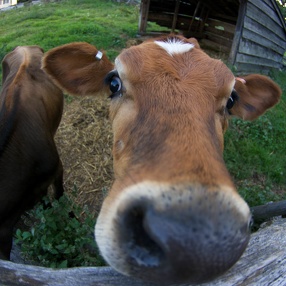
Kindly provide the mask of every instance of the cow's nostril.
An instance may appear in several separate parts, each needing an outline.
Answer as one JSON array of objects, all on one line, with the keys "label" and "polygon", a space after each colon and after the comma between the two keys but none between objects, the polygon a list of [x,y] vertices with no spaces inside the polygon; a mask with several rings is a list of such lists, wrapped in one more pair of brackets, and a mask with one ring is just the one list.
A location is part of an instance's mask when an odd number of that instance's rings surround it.
[{"label": "cow's nostril", "polygon": [[123,217],[123,227],[124,231],[121,232],[121,236],[125,250],[128,254],[130,258],[134,260],[133,262],[138,265],[148,267],[154,267],[158,266],[164,257],[164,253],[162,249],[158,244],[151,236],[149,232],[145,222],[146,214],[146,207],[142,206],[133,206],[126,211]]}]

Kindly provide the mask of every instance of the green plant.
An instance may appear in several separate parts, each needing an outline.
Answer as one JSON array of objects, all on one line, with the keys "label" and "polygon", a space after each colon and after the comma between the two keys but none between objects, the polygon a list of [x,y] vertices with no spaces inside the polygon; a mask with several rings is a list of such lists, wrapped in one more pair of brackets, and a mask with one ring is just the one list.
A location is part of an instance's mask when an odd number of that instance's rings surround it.
[{"label": "green plant", "polygon": [[278,104],[255,121],[249,122],[238,119],[234,119],[230,120],[230,125],[225,137],[225,145],[224,158],[228,168],[237,185],[239,192],[250,205],[264,204],[271,200],[277,201],[286,199],[285,179],[286,167],[285,153],[286,132],[285,133],[286,123],[285,117],[286,111],[286,76],[285,72],[272,70],[270,74],[272,79],[279,84],[283,91],[282,98]]},{"label": "green plant", "polygon": [[[7,45],[4,50],[5,54],[11,51],[15,46],[22,45],[39,45],[46,51],[56,46],[72,42],[83,41],[96,45],[99,49],[103,49],[107,51],[109,57],[113,59],[121,49],[125,47],[126,40],[136,35],[138,27],[139,10],[137,6],[118,3],[116,1],[94,0],[66,0],[58,2],[42,3],[36,5],[15,9],[1,13],[0,23],[1,27],[0,36],[0,47],[6,43]],[[15,25],[8,24],[13,22]]]},{"label": "green plant", "polygon": [[244,180],[239,183],[239,192],[241,195],[247,202],[251,207],[265,204],[271,201],[277,201],[279,200],[279,196],[273,192],[274,186],[270,185],[266,182],[259,182],[259,180]]},{"label": "green plant", "polygon": [[17,228],[16,235],[16,243],[21,245],[22,254],[27,260],[32,261],[36,264],[47,267],[62,268],[80,266],[100,266],[104,265],[104,261],[100,256],[93,236],[94,226],[94,220],[89,212],[76,205],[71,198],[64,194],[58,201],[56,200],[51,203],[48,197],[45,197],[43,203],[38,205],[28,213],[34,222],[29,231],[23,231]]},{"label": "green plant", "polygon": [[235,131],[237,135],[234,139],[237,142],[246,138],[255,141],[257,141],[264,146],[268,146],[273,143],[274,137],[273,138],[274,133],[273,126],[271,122],[266,116],[263,116],[253,122],[246,121],[238,119],[234,119],[232,123],[232,127]]}]

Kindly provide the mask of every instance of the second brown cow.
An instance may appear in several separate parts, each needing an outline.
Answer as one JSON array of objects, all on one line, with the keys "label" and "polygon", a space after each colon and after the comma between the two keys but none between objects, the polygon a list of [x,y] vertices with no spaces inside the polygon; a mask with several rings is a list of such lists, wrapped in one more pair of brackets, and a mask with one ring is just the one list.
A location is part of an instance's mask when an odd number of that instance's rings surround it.
[{"label": "second brown cow", "polygon": [[54,136],[61,119],[63,107],[63,92],[51,82],[45,73],[40,69],[43,51],[39,46],[20,46],[4,57],[2,64],[3,70],[2,89],[0,97],[0,259],[9,259],[12,243],[13,227],[24,211],[34,206],[47,192],[49,185],[53,184],[55,188],[55,197],[59,198],[63,193],[62,177],[63,173],[62,166],[54,141]]}]

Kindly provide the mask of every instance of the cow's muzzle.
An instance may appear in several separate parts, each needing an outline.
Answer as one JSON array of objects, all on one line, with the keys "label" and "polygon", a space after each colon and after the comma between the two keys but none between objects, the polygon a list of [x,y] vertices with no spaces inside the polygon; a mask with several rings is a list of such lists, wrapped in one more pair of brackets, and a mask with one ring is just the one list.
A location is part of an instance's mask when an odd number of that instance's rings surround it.
[{"label": "cow's muzzle", "polygon": [[96,228],[96,238],[100,249],[104,257],[111,266],[122,273],[158,283],[162,285],[189,283],[200,283],[211,280],[225,272],[239,259],[246,247],[249,240],[250,211],[247,205],[236,192],[228,187],[210,187],[198,185],[187,186],[186,184],[171,186],[146,182],[126,188],[114,202],[114,205],[102,206],[112,208],[108,210],[103,210],[103,214],[99,216]]}]

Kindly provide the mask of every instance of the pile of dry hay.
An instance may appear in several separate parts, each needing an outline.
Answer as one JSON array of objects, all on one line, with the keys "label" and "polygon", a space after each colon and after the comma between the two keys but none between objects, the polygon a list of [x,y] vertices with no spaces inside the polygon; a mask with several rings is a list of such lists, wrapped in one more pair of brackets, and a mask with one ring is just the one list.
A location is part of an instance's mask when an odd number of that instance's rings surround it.
[{"label": "pile of dry hay", "polygon": [[67,193],[71,193],[75,192],[75,202],[82,206],[87,206],[93,215],[97,216],[104,198],[112,183],[113,174],[112,161],[112,140],[111,125],[108,118],[109,100],[101,97],[88,97],[70,97],[66,100],[62,120],[55,138],[58,150],[63,164],[64,172],[64,188]]}]

